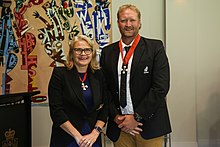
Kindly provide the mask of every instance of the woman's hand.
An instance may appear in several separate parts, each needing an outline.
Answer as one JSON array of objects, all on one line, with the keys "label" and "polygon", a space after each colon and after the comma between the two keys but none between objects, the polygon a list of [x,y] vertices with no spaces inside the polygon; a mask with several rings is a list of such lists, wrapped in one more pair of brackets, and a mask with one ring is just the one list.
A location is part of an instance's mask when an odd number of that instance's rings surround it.
[{"label": "woman's hand", "polygon": [[79,146],[80,146],[80,140],[81,140],[83,136],[81,135],[77,136],[74,137],[74,138]]},{"label": "woman's hand", "polygon": [[81,140],[79,142],[79,146],[82,147],[92,147],[92,146],[97,139],[100,133],[95,130],[94,129],[91,133],[86,135],[82,136]]}]

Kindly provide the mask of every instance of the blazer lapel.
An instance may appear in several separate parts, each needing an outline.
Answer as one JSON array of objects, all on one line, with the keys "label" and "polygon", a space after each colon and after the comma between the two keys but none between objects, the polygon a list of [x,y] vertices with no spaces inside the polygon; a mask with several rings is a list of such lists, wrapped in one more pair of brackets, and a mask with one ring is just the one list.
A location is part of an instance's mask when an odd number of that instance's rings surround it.
[{"label": "blazer lapel", "polygon": [[76,95],[76,96],[80,101],[85,108],[86,110],[86,106],[82,91],[81,86],[81,82],[80,82],[78,73],[75,67],[72,68],[74,69],[71,69],[68,73],[67,77],[69,80],[70,84],[72,88],[72,89]]},{"label": "blazer lapel", "polygon": [[97,107],[97,104],[98,106],[100,102],[99,102],[101,97],[100,92],[100,86],[99,81],[95,78],[94,74],[91,73],[91,71],[89,71],[89,77],[90,85],[92,89],[92,92],[94,105],[93,109]]},{"label": "blazer lapel", "polygon": [[144,46],[145,47],[143,42],[141,37],[140,41],[137,46],[134,53],[133,58],[131,70],[131,78],[132,78],[140,61],[143,55],[144,50]]},{"label": "blazer lapel", "polygon": [[113,74],[114,79],[116,82],[117,84],[118,82],[118,61],[120,53],[119,48],[119,42],[117,42],[114,47],[113,49],[112,62],[112,68],[113,72],[114,76]]}]

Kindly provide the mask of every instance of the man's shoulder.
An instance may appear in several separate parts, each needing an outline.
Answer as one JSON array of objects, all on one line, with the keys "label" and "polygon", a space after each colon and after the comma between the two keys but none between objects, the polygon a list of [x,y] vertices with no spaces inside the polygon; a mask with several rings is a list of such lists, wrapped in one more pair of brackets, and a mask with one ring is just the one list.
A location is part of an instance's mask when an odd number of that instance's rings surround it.
[{"label": "man's shoulder", "polygon": [[106,49],[113,48],[119,46],[119,41],[115,41],[117,42],[114,42],[110,44],[109,44],[102,49]]},{"label": "man's shoulder", "polygon": [[118,41],[113,43],[112,43],[106,46],[102,49],[102,54],[101,52],[102,55],[107,54],[108,55],[115,51],[115,50],[119,49],[119,45]]},{"label": "man's shoulder", "polygon": [[161,39],[151,38],[147,38],[142,36],[141,38],[146,42],[151,43],[162,43],[162,40]]},{"label": "man's shoulder", "polygon": [[159,39],[149,38],[142,37],[142,42],[141,40],[142,45],[143,45],[148,47],[148,49],[153,49],[158,48],[159,49],[164,47],[162,40]]}]

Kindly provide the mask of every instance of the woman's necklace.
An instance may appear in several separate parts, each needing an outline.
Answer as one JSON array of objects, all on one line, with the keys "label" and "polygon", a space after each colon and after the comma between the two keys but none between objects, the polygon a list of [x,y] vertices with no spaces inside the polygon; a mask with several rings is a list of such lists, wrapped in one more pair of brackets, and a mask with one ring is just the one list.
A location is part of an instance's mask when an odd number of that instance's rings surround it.
[{"label": "woman's necklace", "polygon": [[84,83],[87,77],[87,73],[85,73],[83,77],[83,80],[79,75],[79,78],[81,82],[81,86],[84,91],[88,89],[88,85],[87,85]]}]

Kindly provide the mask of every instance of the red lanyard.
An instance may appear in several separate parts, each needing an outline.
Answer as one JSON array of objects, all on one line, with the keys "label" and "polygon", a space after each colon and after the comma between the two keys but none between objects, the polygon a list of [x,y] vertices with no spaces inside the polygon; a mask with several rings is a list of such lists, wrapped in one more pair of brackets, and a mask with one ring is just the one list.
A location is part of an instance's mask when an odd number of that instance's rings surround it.
[{"label": "red lanyard", "polygon": [[131,47],[125,57],[123,58],[122,44],[122,40],[119,41],[119,46],[120,50],[124,65],[127,65],[129,60],[130,60],[131,57],[133,53],[136,48],[136,47],[139,42],[140,38],[141,38],[139,34],[138,34],[135,39]]},{"label": "red lanyard", "polygon": [[80,81],[83,83],[84,83],[87,77],[87,73],[85,73],[83,77],[83,79],[79,76]]}]

